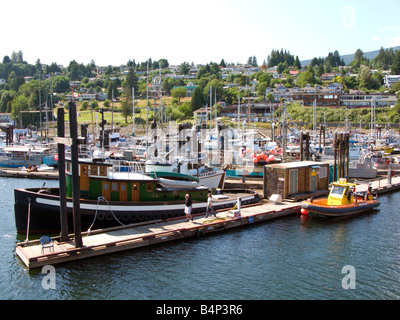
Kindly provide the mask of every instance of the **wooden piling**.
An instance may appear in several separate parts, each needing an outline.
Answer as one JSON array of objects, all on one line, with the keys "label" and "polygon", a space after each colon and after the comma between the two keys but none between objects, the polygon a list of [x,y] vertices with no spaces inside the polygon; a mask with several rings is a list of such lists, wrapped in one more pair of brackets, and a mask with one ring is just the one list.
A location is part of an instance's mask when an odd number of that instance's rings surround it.
[{"label": "wooden piling", "polygon": [[82,247],[81,223],[80,210],[80,194],[79,175],[78,152],[78,138],[76,106],[74,102],[70,102],[69,105],[70,127],[70,135],[72,140],[71,149],[71,159],[72,181],[72,187],[73,209],[73,223],[74,231],[75,247],[77,248]]},{"label": "wooden piling", "polygon": [[[61,233],[60,235],[63,242],[68,240],[68,224],[66,206],[66,190],[65,167],[65,145],[61,143],[58,143],[58,157],[59,179],[59,184],[60,206],[60,213]],[[57,110],[57,131],[58,137],[62,138],[65,136],[64,123],[64,108],[60,106]]]}]

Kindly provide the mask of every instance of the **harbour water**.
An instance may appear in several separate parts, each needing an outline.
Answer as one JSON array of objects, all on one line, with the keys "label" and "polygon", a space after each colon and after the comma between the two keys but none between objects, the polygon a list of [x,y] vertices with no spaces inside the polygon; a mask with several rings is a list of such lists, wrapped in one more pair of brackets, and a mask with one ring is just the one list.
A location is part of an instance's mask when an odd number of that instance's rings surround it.
[{"label": "harbour water", "polygon": [[[295,216],[216,234],[207,237],[179,241],[137,250],[103,256],[55,266],[55,289],[47,289],[43,286],[45,274],[40,269],[28,271],[15,254],[16,241],[25,241],[25,236],[16,234],[13,208],[14,200],[13,189],[19,187],[40,187],[44,181],[7,178],[0,178],[0,240],[0,300],[20,300],[52,299],[63,300],[89,299],[176,300],[294,300],[301,299],[312,300],[375,299],[382,300],[400,300],[400,211],[397,206],[400,202],[400,193],[393,193],[380,196],[381,204],[378,210],[352,218],[324,221]],[[349,273],[341,270],[353,270],[355,289],[347,289],[342,285]],[[58,182],[47,180],[46,186],[57,186]]]}]

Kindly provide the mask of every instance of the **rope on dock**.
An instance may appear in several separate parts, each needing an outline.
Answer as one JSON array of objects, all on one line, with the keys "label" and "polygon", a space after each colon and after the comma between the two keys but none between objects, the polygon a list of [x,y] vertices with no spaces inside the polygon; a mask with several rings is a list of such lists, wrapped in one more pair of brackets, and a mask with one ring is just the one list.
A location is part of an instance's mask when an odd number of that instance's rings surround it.
[{"label": "rope on dock", "polygon": [[32,198],[28,197],[28,203],[29,201],[28,208],[28,212],[27,227],[27,232],[25,242],[28,242],[29,234],[30,217],[31,203],[31,199]]},{"label": "rope on dock", "polygon": [[94,219],[92,223],[88,229],[87,231],[87,235],[89,236],[91,231],[91,229],[93,226],[97,217],[98,211],[99,202],[102,200],[106,201],[107,204],[110,210],[110,211],[115,219],[121,226],[125,226],[125,224],[120,221],[115,215],[110,206],[109,203],[105,197],[101,196],[99,196],[97,200],[96,212],[95,213]]}]

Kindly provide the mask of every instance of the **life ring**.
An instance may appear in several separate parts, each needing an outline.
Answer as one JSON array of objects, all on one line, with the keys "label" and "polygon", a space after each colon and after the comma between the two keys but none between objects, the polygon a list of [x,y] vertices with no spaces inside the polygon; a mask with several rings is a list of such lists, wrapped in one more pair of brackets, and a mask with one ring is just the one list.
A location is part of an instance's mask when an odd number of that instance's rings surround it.
[{"label": "life ring", "polygon": [[107,213],[105,216],[106,220],[111,221],[113,219],[113,215],[111,213]]},{"label": "life ring", "polygon": [[205,234],[203,229],[198,229],[196,233],[197,238],[203,238]]},{"label": "life ring", "polygon": [[98,213],[97,216],[97,218],[99,221],[104,220],[105,216],[105,214],[103,213]]},{"label": "life ring", "polygon": [[160,214],[160,219],[165,220],[167,217],[167,213],[164,211],[163,210]]},{"label": "life ring", "polygon": [[155,220],[159,219],[160,215],[160,212],[154,212],[152,218],[154,220]]}]

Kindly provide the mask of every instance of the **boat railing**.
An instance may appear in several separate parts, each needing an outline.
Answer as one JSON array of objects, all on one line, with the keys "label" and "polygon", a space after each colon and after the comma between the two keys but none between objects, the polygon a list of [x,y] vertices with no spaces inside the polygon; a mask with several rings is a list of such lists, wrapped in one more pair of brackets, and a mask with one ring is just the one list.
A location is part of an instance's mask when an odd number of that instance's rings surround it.
[{"label": "boat railing", "polygon": [[112,173],[118,172],[139,173],[144,173],[144,163],[139,161],[116,160],[115,160],[111,160],[109,161],[113,164],[112,169]]}]

